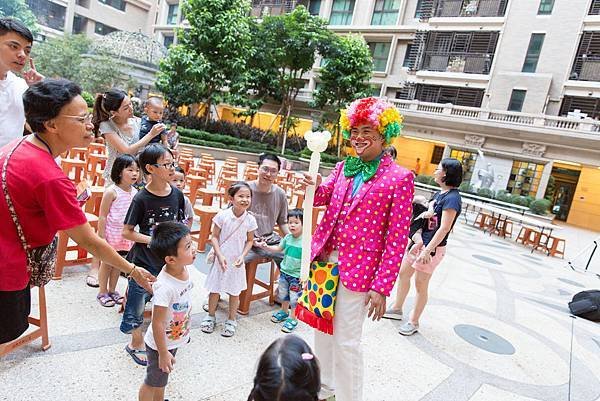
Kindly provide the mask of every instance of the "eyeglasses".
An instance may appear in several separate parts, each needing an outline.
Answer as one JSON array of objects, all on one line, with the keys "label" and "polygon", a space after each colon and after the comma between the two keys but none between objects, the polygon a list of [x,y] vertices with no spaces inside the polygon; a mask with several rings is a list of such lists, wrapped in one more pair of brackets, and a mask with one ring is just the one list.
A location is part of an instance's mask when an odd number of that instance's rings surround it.
[{"label": "eyeglasses", "polygon": [[158,167],[162,167],[168,169],[177,167],[177,163],[173,162],[169,162],[171,163],[153,164],[151,165]]},{"label": "eyeglasses", "polygon": [[93,114],[91,113],[89,113],[84,116],[64,115],[60,115],[57,117],[66,117],[75,119],[80,122],[80,123],[85,124],[91,123],[93,118]]},{"label": "eyeglasses", "polygon": [[274,175],[278,174],[279,170],[274,168],[270,168],[266,166],[261,166],[260,168],[261,172],[266,173],[264,174]]}]

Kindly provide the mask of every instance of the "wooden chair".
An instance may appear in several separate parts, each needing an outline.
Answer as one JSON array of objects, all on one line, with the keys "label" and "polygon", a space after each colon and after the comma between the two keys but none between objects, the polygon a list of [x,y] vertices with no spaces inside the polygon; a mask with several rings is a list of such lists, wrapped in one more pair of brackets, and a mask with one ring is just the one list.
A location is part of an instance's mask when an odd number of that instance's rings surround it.
[{"label": "wooden chair", "polygon": [[223,192],[219,190],[212,189],[206,188],[200,188],[199,190],[198,188],[198,193],[201,199],[202,205],[207,206],[212,206],[213,202],[215,196],[221,196]]},{"label": "wooden chair", "polygon": [[319,206],[317,207],[313,207],[312,222],[312,233],[314,234],[315,231],[317,226],[320,221],[322,216],[326,210],[326,206]]},{"label": "wooden chair", "polygon": [[104,192],[104,186],[91,186],[90,188],[91,194],[90,198],[86,201],[85,208],[85,212],[92,214],[99,217],[100,205]]},{"label": "wooden chair", "polygon": [[87,160],[87,156],[89,152],[89,148],[80,148],[74,147],[76,148],[71,148],[69,151],[69,156],[71,159],[75,159],[85,161]]},{"label": "wooden chair", "polygon": [[208,242],[211,232],[212,220],[217,213],[218,213],[219,209],[215,207],[202,205],[203,206],[194,207],[194,211],[195,215],[199,216],[200,220],[200,229],[197,237],[193,237],[197,243],[197,252],[205,252],[206,244]]},{"label": "wooden chair", "polygon": [[45,287],[38,287],[39,301],[39,317],[37,318],[30,316],[28,318],[29,324],[39,327],[38,328],[12,341],[6,343],[0,344],[0,358],[15,350],[24,346],[39,338],[42,338],[42,345],[41,349],[44,351],[48,350],[51,346],[48,333],[47,314],[45,291]]},{"label": "wooden chair", "polygon": [[554,257],[558,255],[559,256],[563,259],[564,259],[564,255],[566,247],[566,240],[558,237],[550,236],[549,239],[550,244],[549,242],[548,252],[549,256],[553,256]]},{"label": "wooden chair", "polygon": [[61,162],[62,169],[66,176],[70,179],[76,184],[86,178],[85,170],[86,168],[86,162],[82,160],[72,159],[62,159]]},{"label": "wooden chair", "polygon": [[[88,255],[87,251],[73,242],[70,244],[68,235],[63,231],[59,231],[58,235],[57,256],[56,267],[53,279],[58,280],[62,279],[62,275],[64,267],[88,263],[92,261],[92,257]],[[86,213],[86,216],[90,225],[97,231],[98,217],[90,213]],[[76,251],[78,255],[74,258],[69,258],[67,252]]]},{"label": "wooden chair", "polygon": [[100,154],[90,153],[88,156],[86,168],[87,174],[89,179],[92,180],[98,170],[98,166],[102,171],[105,169],[106,163],[108,157],[104,154]]},{"label": "wooden chair", "polygon": [[88,154],[106,154],[106,146],[102,143],[96,142],[92,142],[88,147],[89,151]]},{"label": "wooden chair", "polygon": [[197,191],[201,188],[205,188],[207,183],[205,177],[193,175],[187,175],[186,180],[189,186],[189,192],[190,190],[189,198],[192,205],[194,205],[197,197]]},{"label": "wooden chair", "polygon": [[[251,302],[268,297],[269,299],[269,305],[273,305],[275,300],[274,289],[278,271],[275,262],[269,258],[262,258],[262,257],[253,260],[245,265],[246,273],[247,289],[241,292],[240,297],[240,304],[237,312],[243,315],[247,315],[249,312]],[[256,278],[256,273],[259,265],[264,263],[270,263],[270,267],[269,282],[267,283]],[[266,290],[258,293],[254,293],[254,286],[258,285]]]}]

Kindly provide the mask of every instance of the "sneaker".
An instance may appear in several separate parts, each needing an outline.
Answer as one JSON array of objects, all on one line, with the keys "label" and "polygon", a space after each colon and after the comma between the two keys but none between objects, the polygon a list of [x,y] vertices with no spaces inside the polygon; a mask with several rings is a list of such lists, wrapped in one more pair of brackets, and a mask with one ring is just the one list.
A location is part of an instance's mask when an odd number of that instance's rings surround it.
[{"label": "sneaker", "polygon": [[409,321],[402,325],[399,330],[399,334],[406,336],[410,336],[414,334],[418,331],[418,325],[414,325],[413,323]]},{"label": "sneaker", "polygon": [[403,320],[403,313],[402,309],[393,309],[391,308],[386,310],[383,316],[383,318],[394,320]]}]

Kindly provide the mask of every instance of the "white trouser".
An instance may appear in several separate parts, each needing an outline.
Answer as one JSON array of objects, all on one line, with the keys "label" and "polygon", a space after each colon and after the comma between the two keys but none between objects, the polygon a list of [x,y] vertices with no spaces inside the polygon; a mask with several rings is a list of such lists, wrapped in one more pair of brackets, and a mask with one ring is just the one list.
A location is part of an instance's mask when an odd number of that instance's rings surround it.
[{"label": "white trouser", "polygon": [[333,323],[334,335],[329,335],[315,330],[315,353],[319,359],[322,384],[335,392],[336,401],[363,401],[363,387],[364,373],[361,340],[364,321],[368,310],[365,304],[368,293],[350,291],[340,282],[338,288]]}]

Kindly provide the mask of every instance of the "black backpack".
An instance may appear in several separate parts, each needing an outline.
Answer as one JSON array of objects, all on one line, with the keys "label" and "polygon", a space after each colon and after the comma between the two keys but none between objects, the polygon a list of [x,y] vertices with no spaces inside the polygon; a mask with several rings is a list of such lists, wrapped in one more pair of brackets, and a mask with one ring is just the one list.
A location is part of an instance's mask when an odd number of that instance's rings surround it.
[{"label": "black backpack", "polygon": [[572,314],[585,319],[593,321],[600,322],[600,290],[590,290],[584,291],[575,294],[572,300],[568,305]]}]

